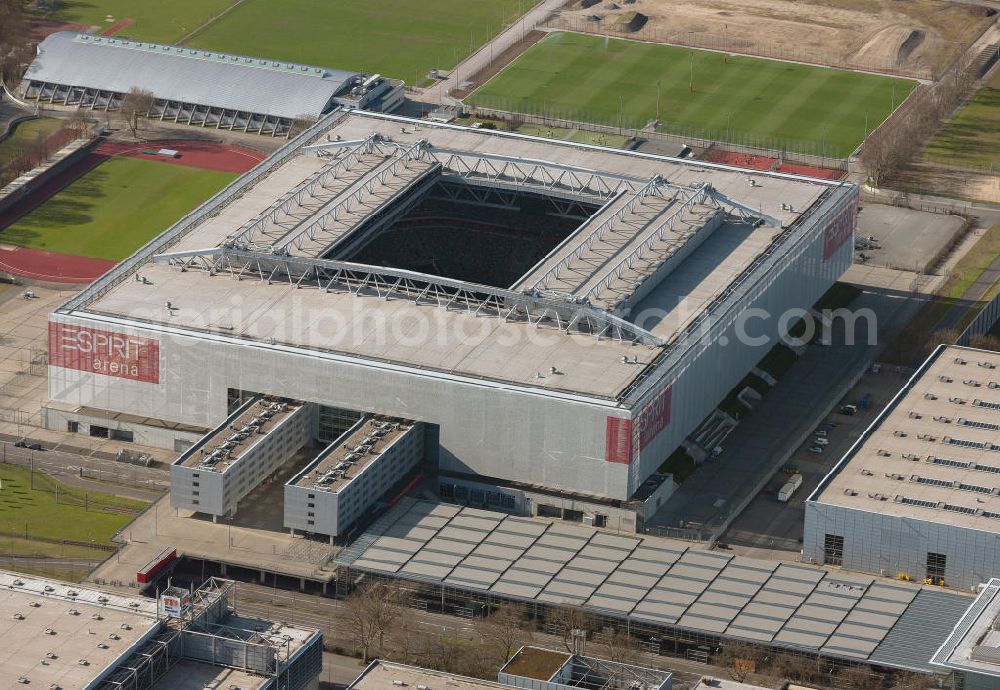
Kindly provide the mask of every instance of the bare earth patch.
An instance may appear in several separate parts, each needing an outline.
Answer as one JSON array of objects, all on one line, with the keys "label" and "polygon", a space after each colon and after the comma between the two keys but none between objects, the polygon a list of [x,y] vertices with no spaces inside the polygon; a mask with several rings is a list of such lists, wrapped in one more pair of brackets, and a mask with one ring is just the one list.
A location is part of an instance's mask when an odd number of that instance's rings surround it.
[{"label": "bare earth patch", "polygon": [[569,2],[550,26],[601,33],[621,33],[614,28],[619,15],[637,11],[649,17],[644,27],[631,35],[642,40],[675,43],[839,66],[850,66],[929,77],[942,69],[958,49],[973,41],[994,18],[986,16],[983,8],[934,0],[876,0],[869,2],[846,0],[637,0],[633,3],[605,3],[584,9],[578,0]]}]

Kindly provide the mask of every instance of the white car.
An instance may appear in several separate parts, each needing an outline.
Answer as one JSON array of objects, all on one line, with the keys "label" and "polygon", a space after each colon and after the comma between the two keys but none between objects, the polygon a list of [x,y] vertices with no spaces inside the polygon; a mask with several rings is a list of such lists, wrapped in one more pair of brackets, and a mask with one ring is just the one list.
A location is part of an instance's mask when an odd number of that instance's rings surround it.
[{"label": "white car", "polygon": [[829,444],[829,439],[828,439],[824,437],[818,437],[814,439],[814,444],[822,446],[825,446]]},{"label": "white car", "polygon": [[827,437],[828,433],[825,429],[820,429],[815,432],[815,433],[817,437]]},{"label": "white car", "polygon": [[812,453],[818,454],[823,452],[823,447],[819,445],[815,445],[809,448],[809,452]]}]

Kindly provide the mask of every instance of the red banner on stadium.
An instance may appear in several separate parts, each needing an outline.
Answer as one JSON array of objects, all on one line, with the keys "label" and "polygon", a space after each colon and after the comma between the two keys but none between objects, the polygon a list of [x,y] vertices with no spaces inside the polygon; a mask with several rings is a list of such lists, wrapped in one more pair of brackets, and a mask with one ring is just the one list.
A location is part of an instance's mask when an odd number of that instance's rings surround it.
[{"label": "red banner on stadium", "polygon": [[49,365],[151,383],[159,383],[159,344],[157,340],[86,327],[50,322],[48,336]]},{"label": "red banner on stadium", "polygon": [[632,449],[632,430],[633,424],[632,420],[608,416],[606,427],[606,452],[605,459],[609,462],[627,464],[631,463]]},{"label": "red banner on stadium", "polygon": [[824,230],[823,247],[823,261],[829,260],[844,243],[853,238],[857,215],[857,197],[852,197],[847,206],[840,211],[836,216],[828,222]]},{"label": "red banner on stadium", "polygon": [[672,399],[672,386],[668,386],[647,403],[632,420],[607,417],[606,434],[606,461],[626,464],[631,463],[634,452],[640,452],[665,428],[669,425]]}]

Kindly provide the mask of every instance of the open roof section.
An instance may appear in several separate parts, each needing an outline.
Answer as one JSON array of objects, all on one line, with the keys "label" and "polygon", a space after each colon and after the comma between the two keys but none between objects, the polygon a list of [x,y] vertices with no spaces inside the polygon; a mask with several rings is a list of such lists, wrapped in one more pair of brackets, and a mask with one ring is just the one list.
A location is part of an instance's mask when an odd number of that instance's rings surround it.
[{"label": "open roof section", "polygon": [[863,576],[829,571],[804,564],[760,560],[694,548],[687,543],[652,537],[617,535],[596,529],[406,498],[338,557],[339,565],[428,584],[505,597],[516,600],[579,605],[608,616],[800,650],[851,660],[871,661],[895,667],[930,670],[930,657],[973,600],[962,595]]},{"label": "open roof section", "polygon": [[[698,338],[697,321],[740,298],[740,290],[762,279],[794,240],[796,224],[818,203],[834,203],[853,188],[772,173],[752,173],[723,166],[356,112],[334,112],[65,305],[63,311],[82,310],[110,321],[208,333],[214,337],[246,339],[386,363],[609,400],[642,392],[634,383],[658,378],[644,366],[655,360],[667,362],[674,343]],[[318,188],[338,184],[328,173],[338,159],[361,158],[367,148],[386,160],[404,157],[440,164],[440,174],[475,183],[533,189],[571,202],[582,194],[607,201],[621,193],[634,194],[655,179],[668,195],[692,196],[724,211],[723,224],[671,270],[642,301],[662,309],[664,316],[644,329],[606,310],[611,304],[536,290],[504,290],[407,271],[296,255],[288,240],[303,222],[315,223],[319,209],[340,203],[341,191],[325,197]],[[435,331],[450,334],[430,347],[414,348],[391,338],[374,343],[366,337],[364,314],[376,314],[387,321],[431,317]],[[634,242],[623,246],[600,276],[621,275]],[[564,333],[540,343],[531,336],[541,325]],[[323,334],[314,326],[332,315],[337,317],[337,331]],[[140,271],[151,280],[140,287],[124,279]],[[225,307],[235,299],[242,305],[239,312]],[[176,306],[168,316],[162,306],[167,301]],[[427,311],[425,304],[447,307]]]}]

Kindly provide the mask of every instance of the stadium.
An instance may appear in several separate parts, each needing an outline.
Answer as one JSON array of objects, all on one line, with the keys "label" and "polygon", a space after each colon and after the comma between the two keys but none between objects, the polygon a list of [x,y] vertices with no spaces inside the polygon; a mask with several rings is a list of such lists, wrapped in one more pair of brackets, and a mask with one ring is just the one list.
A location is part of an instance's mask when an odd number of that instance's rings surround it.
[{"label": "stadium", "polygon": [[677,485],[658,468],[774,344],[790,310],[800,317],[850,265],[859,190],[854,185],[737,168],[355,111],[334,111],[62,306],[50,316],[48,426],[183,450],[258,395],[310,404],[310,440],[329,445],[367,414],[415,423],[423,435],[422,472],[436,478],[451,499],[635,530]]}]

